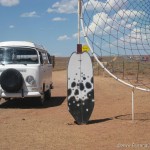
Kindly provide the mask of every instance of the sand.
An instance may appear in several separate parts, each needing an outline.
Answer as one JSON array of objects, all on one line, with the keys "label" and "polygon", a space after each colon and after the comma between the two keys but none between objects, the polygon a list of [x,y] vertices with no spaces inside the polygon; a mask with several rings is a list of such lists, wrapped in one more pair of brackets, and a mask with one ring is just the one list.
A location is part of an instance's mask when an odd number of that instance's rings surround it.
[{"label": "sand", "polygon": [[0,150],[78,150],[124,150],[137,149],[146,150],[150,149],[150,93],[135,91],[135,118],[134,122],[132,121],[131,108],[132,108],[131,101],[131,95],[132,89],[120,83],[109,77],[99,76],[94,76],[95,88],[95,107],[88,124],[86,125],[78,125],[74,123],[74,120],[68,111],[66,94],[67,92],[67,71],[54,71],[53,76],[54,88],[52,92],[52,97],[50,101],[47,101],[44,107],[39,106],[37,99],[30,98],[22,100],[20,99],[8,101],[1,100],[0,105]]}]

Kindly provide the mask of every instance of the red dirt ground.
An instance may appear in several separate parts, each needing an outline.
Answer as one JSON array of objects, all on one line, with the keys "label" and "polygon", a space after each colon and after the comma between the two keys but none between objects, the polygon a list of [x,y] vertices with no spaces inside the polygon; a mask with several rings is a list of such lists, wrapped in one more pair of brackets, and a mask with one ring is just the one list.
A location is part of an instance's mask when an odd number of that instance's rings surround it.
[{"label": "red dirt ground", "polygon": [[6,102],[2,99],[0,107],[0,150],[78,150],[128,150],[137,149],[146,150],[150,149],[150,93],[146,93],[138,91],[135,91],[135,122],[131,122],[131,89],[121,84],[109,77],[96,76],[94,79],[95,83],[95,107],[88,125],[76,125],[72,117],[68,112],[66,94],[66,71],[57,71],[53,73],[54,89],[52,92],[52,97],[51,101],[48,101],[43,108],[38,106],[36,99],[14,100]]}]

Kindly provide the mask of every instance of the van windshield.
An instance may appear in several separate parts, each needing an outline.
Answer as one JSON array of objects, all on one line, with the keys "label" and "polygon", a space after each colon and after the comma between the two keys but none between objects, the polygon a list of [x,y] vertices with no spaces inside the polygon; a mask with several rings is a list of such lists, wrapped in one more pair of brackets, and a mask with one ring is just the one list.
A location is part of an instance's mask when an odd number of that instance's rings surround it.
[{"label": "van windshield", "polygon": [[15,47],[0,47],[0,60],[1,64],[38,64],[38,58],[37,51],[34,49],[29,48]]}]

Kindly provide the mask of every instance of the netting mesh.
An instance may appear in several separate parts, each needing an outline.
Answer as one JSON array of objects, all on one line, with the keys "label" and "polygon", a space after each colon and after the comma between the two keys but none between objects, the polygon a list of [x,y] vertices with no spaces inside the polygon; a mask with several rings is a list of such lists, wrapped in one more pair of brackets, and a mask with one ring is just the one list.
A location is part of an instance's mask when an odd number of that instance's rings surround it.
[{"label": "netting mesh", "polygon": [[150,74],[149,76],[150,70],[150,0],[82,0],[82,15],[81,19],[83,24],[84,31],[84,35],[88,41],[92,51],[96,56],[103,64],[106,69],[118,78],[136,87],[139,87],[143,89],[150,89]]}]

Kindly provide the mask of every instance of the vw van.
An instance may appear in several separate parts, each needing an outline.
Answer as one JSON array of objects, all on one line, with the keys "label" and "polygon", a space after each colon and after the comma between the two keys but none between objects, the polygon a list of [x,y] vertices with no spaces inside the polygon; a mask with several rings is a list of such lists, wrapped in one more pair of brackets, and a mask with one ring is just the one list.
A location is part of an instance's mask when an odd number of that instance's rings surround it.
[{"label": "vw van", "polygon": [[51,58],[50,54],[41,46],[31,42],[21,41],[7,41],[5,42],[0,42],[0,98],[4,98],[5,100],[9,100],[14,98],[18,98],[35,97],[39,98],[42,104],[43,104],[45,100],[50,99],[51,95],[51,89],[53,88],[52,77],[52,70],[53,70]]}]

